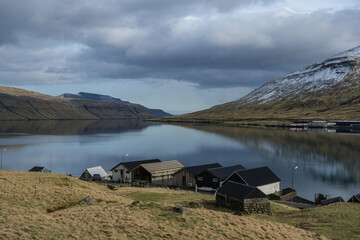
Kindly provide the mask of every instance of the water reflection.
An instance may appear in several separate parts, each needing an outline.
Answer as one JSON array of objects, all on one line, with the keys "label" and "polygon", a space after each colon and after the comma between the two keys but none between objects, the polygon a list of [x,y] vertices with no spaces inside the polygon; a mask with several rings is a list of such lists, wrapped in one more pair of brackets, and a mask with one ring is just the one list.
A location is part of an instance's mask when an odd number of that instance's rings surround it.
[{"label": "water reflection", "polygon": [[146,122],[139,120],[127,120],[81,120],[73,121],[75,120],[52,121],[45,120],[41,121],[6,121],[0,122],[0,134],[31,134],[54,135],[64,135],[85,134],[108,133],[118,133],[130,131],[139,131],[151,125],[155,125],[152,123]]},{"label": "water reflection", "polygon": [[248,168],[263,166],[269,166],[282,180],[282,187],[291,186],[291,172],[295,165],[301,166],[296,170],[294,185],[300,195],[312,200],[315,192],[320,192],[334,196],[342,195],[345,199],[360,191],[360,135],[352,134],[335,134],[320,132],[294,132],[286,130],[270,129],[251,129],[232,127],[208,126],[180,126],[155,124],[139,121],[125,121],[50,121],[0,122],[0,148],[5,145],[8,150],[4,155],[4,165],[6,169],[26,171],[35,165],[44,165],[59,173],[70,173],[74,175],[80,175],[84,168],[102,165],[107,171],[121,161],[123,154],[129,153],[128,160],[134,160],[156,158],[163,160],[178,160],[187,166],[205,163],[218,162],[225,166],[239,163]]},{"label": "water reflection", "polygon": [[294,132],[286,130],[272,129],[238,128],[234,127],[200,126],[192,126],[192,128],[209,132],[217,133],[231,138],[239,142],[260,153],[270,161],[297,164],[303,164],[312,174],[314,178],[321,179],[326,179],[334,182],[346,184],[353,182],[360,183],[360,136],[352,134],[351,135],[343,134],[332,134],[321,132]]}]

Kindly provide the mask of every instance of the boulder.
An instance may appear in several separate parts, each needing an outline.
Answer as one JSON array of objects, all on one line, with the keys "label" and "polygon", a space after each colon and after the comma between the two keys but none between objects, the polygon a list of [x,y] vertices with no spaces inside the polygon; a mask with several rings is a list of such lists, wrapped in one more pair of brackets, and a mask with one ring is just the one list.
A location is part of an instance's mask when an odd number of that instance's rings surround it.
[{"label": "boulder", "polygon": [[140,206],[144,203],[141,201],[136,201],[132,202],[131,206]]},{"label": "boulder", "polygon": [[95,203],[97,201],[94,197],[90,196],[87,196],[87,197],[83,199],[76,204],[81,205],[87,204],[86,205]]},{"label": "boulder", "polygon": [[185,214],[186,213],[186,209],[184,207],[180,206],[175,206],[173,209],[174,212],[177,212],[181,214]]}]

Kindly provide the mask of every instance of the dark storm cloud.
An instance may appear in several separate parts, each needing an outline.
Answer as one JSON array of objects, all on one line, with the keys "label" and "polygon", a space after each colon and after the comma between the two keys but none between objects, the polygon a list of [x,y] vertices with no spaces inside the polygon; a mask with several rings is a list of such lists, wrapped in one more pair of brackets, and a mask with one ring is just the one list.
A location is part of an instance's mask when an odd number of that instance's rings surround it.
[{"label": "dark storm cloud", "polygon": [[[154,1],[141,0],[113,1],[77,1],[65,0],[59,1],[38,0],[34,1],[0,1],[0,76],[15,84],[25,83],[50,83],[94,81],[101,79],[144,79],[170,79],[195,83],[202,87],[257,86],[298,68],[322,59],[343,50],[359,45],[360,33],[360,9],[336,11],[321,11],[309,13],[296,13],[289,9],[285,9],[248,13],[244,8],[259,7],[279,1],[214,1],[205,0],[201,1],[186,0],[182,1],[158,0]],[[25,72],[34,74],[25,80]]]}]

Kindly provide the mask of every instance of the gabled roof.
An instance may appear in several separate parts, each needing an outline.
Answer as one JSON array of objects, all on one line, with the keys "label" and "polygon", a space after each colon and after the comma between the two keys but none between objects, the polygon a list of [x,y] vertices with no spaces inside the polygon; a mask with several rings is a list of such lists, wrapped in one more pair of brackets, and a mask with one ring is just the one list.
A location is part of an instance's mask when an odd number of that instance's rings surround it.
[{"label": "gabled roof", "polygon": [[28,171],[33,172],[42,172],[45,168],[46,170],[46,167],[36,166],[33,167],[33,168]]},{"label": "gabled roof", "polygon": [[[260,186],[277,182],[281,181],[281,179],[274,174],[268,167],[258,167],[260,168],[246,169],[237,171],[232,174],[237,174],[246,184],[254,186]],[[229,178],[231,177],[230,175]]]},{"label": "gabled roof", "polygon": [[212,163],[210,164],[198,165],[194,166],[186,167],[183,169],[185,170],[194,177],[208,169],[212,168],[223,167],[218,163]]},{"label": "gabled roof", "polygon": [[360,193],[355,195],[354,195],[347,201],[349,202],[353,199],[351,198],[355,198],[359,203],[360,201]]},{"label": "gabled roof", "polygon": [[212,168],[207,170],[210,173],[216,177],[221,181],[225,180],[227,178],[234,172],[238,170],[244,169],[246,168],[239,164],[237,165],[236,165],[225,167]]},{"label": "gabled roof", "polygon": [[141,164],[157,162],[161,162],[161,160],[159,159],[151,159],[147,160],[143,160],[127,162],[122,162],[118,164],[109,171],[112,171],[119,166],[122,165],[130,171],[131,171],[136,167]]},{"label": "gabled roof", "polygon": [[323,205],[328,205],[334,203],[340,202],[344,202],[343,198],[339,196],[340,197],[336,197],[328,199],[322,200],[321,203]]},{"label": "gabled roof", "polygon": [[257,198],[267,198],[267,197],[262,191],[257,188],[253,186],[238,183],[230,180],[225,183],[222,186],[218,191],[219,193],[226,194],[230,196],[242,199]]},{"label": "gabled roof", "polygon": [[99,174],[101,178],[102,177],[106,177],[108,175],[101,166],[97,166],[97,167],[88,168],[86,169],[92,177],[93,176],[95,175],[93,174]]},{"label": "gabled roof", "polygon": [[142,164],[138,166],[133,169],[134,170],[140,167],[142,167],[147,171],[152,174],[158,171],[171,170],[176,170],[184,167],[184,165],[180,163],[180,162],[176,160],[171,160],[173,161],[167,161],[151,163]]}]

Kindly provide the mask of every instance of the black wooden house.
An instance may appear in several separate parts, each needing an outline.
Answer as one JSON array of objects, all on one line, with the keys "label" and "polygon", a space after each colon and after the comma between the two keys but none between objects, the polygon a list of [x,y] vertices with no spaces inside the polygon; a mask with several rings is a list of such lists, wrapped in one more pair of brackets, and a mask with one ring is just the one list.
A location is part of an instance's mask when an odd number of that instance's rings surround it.
[{"label": "black wooden house", "polygon": [[242,165],[238,164],[239,165],[236,165],[225,167],[210,168],[197,175],[196,182],[196,183],[198,187],[206,189],[206,188],[210,188],[215,190],[219,188],[225,179],[226,179],[234,172],[238,170],[245,169]]}]

